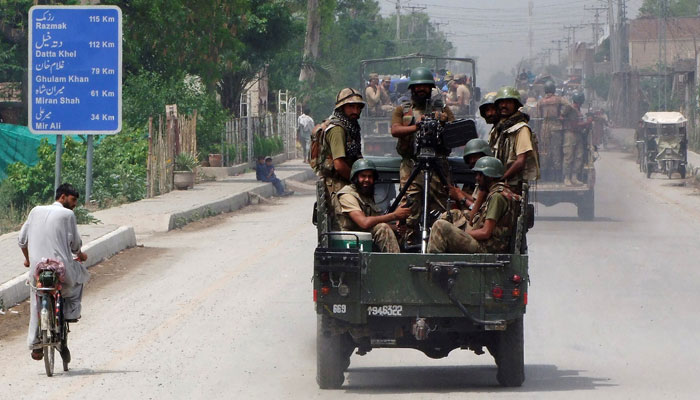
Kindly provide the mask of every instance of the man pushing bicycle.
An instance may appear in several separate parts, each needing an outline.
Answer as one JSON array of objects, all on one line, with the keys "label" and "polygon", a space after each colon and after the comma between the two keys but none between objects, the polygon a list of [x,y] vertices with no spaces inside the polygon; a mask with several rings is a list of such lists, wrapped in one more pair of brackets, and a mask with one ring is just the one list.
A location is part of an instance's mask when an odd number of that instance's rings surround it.
[{"label": "man pushing bicycle", "polygon": [[[50,205],[33,207],[21,229],[18,240],[19,245],[25,257],[24,265],[29,268],[29,281],[36,287],[35,270],[38,263],[44,258],[52,259],[62,262],[66,270],[61,292],[64,302],[63,310],[64,318],[69,322],[77,322],[81,315],[81,303],[83,284],[90,278],[87,269],[73,258],[74,253],[78,261],[87,261],[87,255],[81,251],[82,240],[78,232],[76,218],[73,210],[77,203],[79,195],[72,185],[64,183],[56,190],[55,202]],[[30,296],[30,320],[28,332],[27,344],[31,350],[41,341],[38,332],[39,321],[36,292],[32,289]],[[41,349],[33,349],[31,355],[34,360],[40,360],[44,357]],[[71,355],[66,347],[61,353],[62,358],[67,361]]]}]

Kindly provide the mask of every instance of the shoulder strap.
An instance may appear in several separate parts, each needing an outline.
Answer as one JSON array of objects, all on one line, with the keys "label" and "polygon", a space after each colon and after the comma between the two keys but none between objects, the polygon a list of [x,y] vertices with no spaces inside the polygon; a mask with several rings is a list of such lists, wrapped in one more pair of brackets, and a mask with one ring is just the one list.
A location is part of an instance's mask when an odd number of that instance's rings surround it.
[{"label": "shoulder strap", "polygon": [[526,126],[529,128],[529,126],[527,122],[519,122],[507,129],[506,130],[505,132],[509,134],[512,133],[516,132],[520,129]]}]

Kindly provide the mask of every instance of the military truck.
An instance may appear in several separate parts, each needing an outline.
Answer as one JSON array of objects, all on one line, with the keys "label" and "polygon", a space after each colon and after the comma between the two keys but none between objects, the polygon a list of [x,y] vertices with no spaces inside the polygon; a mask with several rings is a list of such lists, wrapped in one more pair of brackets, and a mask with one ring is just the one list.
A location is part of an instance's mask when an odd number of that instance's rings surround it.
[{"label": "military truck", "polygon": [[[524,380],[523,318],[527,305],[529,280],[526,232],[532,225],[532,210],[528,203],[525,186],[509,251],[504,254],[452,254],[382,253],[374,251],[360,232],[332,232],[332,215],[324,199],[324,188],[321,180],[317,188],[317,200],[314,210],[314,222],[317,228],[318,244],[314,256],[313,295],[317,316],[317,382],[322,389],[340,388],[352,354],[364,355],[376,348],[413,348],[432,358],[444,358],[454,349],[470,350],[483,355],[486,348],[494,358],[498,368],[497,379],[502,386],[520,386]],[[398,185],[400,158],[382,157],[367,157],[377,165],[379,174],[376,186]],[[453,182],[474,182],[474,177],[461,158],[449,158]]]},{"label": "military truck", "polygon": [[[583,167],[579,178],[583,184],[579,186],[565,186],[561,177],[553,178],[549,179],[545,177],[538,181],[532,197],[532,201],[540,203],[546,206],[551,206],[560,203],[572,203],[576,205],[578,218],[582,220],[593,220],[595,216],[595,189],[596,173],[594,163],[596,159],[596,149],[592,142],[593,136],[590,131],[586,131],[583,143]],[[533,132],[537,135],[541,132],[542,122],[542,118],[531,118],[529,124]]]},{"label": "military truck", "polygon": [[[363,80],[358,84],[364,94],[370,73],[378,73],[380,77],[388,75],[391,77],[391,92],[392,104],[396,106],[401,104],[402,100],[410,99],[410,92],[408,92],[408,79],[411,69],[421,66],[429,68],[436,73],[442,70],[466,74],[470,79],[468,86],[471,96],[470,104],[464,112],[455,114],[455,118],[473,118],[480,99],[480,88],[476,86],[476,63],[474,59],[468,58],[440,57],[426,54],[415,53],[407,55],[387,58],[363,60],[360,63],[360,74]],[[396,149],[397,139],[391,136],[391,112],[370,112],[369,108],[365,107],[362,112],[360,122],[362,134],[363,154],[374,156],[397,156]]]}]

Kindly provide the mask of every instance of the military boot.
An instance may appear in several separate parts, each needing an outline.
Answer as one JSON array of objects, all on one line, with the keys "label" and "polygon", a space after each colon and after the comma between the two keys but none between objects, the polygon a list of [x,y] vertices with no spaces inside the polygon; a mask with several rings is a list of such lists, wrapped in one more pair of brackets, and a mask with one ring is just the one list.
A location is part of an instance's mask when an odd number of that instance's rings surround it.
[{"label": "military boot", "polygon": [[574,174],[572,174],[571,179],[571,183],[576,186],[580,186],[584,185],[584,183],[578,180],[577,176]]},{"label": "military boot", "polygon": [[567,186],[573,186],[573,184],[569,176],[567,174],[564,178],[564,185]]}]

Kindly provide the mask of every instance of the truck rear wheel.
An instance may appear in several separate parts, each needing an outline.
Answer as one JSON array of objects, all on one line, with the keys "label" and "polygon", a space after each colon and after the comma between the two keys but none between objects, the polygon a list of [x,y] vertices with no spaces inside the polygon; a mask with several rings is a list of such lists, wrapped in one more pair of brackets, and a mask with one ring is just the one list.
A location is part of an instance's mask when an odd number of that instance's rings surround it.
[{"label": "truck rear wheel", "polygon": [[350,362],[350,356],[354,348],[352,340],[347,333],[341,334],[335,334],[329,330],[323,316],[319,315],[317,319],[317,381],[320,389],[337,389],[341,387],[344,381],[344,373],[349,366]]},{"label": "truck rear wheel", "polygon": [[521,317],[508,325],[506,330],[499,333],[496,345],[495,352],[492,351],[498,368],[497,379],[500,385],[506,387],[517,387],[521,386],[525,379],[524,372],[524,351],[523,328],[523,318]]}]

